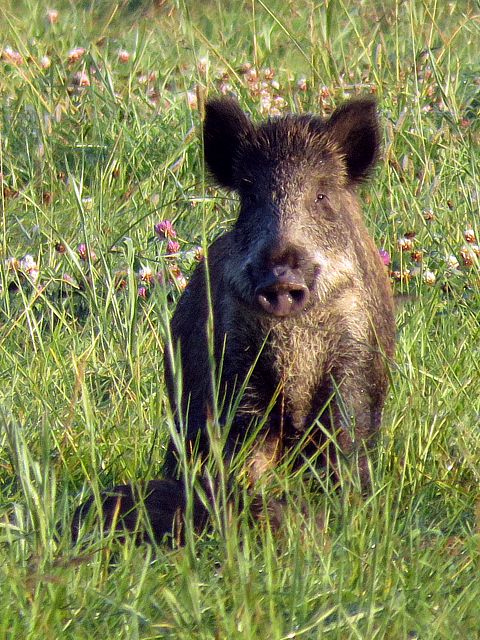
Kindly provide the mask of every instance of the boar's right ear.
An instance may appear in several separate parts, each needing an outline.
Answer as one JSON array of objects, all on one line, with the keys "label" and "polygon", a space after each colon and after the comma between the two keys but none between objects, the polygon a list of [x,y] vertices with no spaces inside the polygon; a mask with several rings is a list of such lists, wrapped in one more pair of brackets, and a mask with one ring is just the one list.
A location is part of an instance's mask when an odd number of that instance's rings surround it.
[{"label": "boar's right ear", "polygon": [[327,122],[327,130],[331,138],[344,155],[347,167],[348,176],[352,182],[358,182],[364,179],[374,165],[379,153],[379,143],[380,137],[378,120],[376,112],[376,101],[370,98],[365,99],[354,99],[337,108]]},{"label": "boar's right ear", "polygon": [[234,159],[237,149],[247,134],[253,130],[253,126],[251,122],[241,109],[238,102],[232,98],[220,98],[207,101],[205,109],[205,117],[203,130],[204,142],[204,153],[207,166],[219,185],[233,190],[236,184],[233,172]]}]

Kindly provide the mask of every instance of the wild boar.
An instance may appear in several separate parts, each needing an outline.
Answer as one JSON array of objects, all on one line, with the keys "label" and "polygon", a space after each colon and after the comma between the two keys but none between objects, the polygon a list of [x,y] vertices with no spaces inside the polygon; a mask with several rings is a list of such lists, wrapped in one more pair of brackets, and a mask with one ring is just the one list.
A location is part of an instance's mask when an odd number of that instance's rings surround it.
[{"label": "wild boar", "polygon": [[[287,115],[254,125],[234,99],[222,98],[207,102],[204,126],[204,154],[209,171],[220,186],[236,193],[239,199],[238,216],[232,230],[219,237],[208,250],[206,260],[197,267],[179,301],[171,323],[171,348],[165,347],[166,385],[178,428],[178,438],[172,438],[167,453],[164,471],[168,479],[153,487],[151,501],[144,501],[153,529],[159,528],[158,537],[175,526],[175,513],[183,512],[185,501],[181,487],[181,465],[176,443],[184,447],[187,457],[209,457],[208,421],[218,418],[220,429],[227,429],[223,453],[227,468],[237,450],[256,432],[246,471],[252,487],[266,469],[294,450],[299,461],[311,459],[337,470],[339,453],[354,460],[363,488],[369,485],[367,454],[379,429],[388,385],[388,365],[394,353],[395,331],[393,300],[388,275],[362,218],[356,192],[375,164],[379,150],[379,128],[374,99],[357,99],[340,106],[327,120],[311,115]],[[132,528],[122,503],[106,500],[104,507],[106,524],[113,522],[109,510],[118,509],[123,528]],[[131,488],[117,488],[129,508],[133,507]],[[207,519],[202,506],[198,521],[202,527]],[[209,325],[214,328],[209,350]]]},{"label": "wild boar", "polygon": [[[357,186],[367,177],[379,154],[379,129],[374,99],[351,100],[336,110],[327,121],[311,115],[289,115],[254,125],[234,99],[222,98],[207,102],[204,129],[204,156],[210,172],[219,185],[238,194],[239,213],[234,228],[217,239],[209,249],[206,262],[198,266],[178,304],[171,323],[173,350],[180,353],[182,398],[178,404],[175,389],[174,356],[166,349],[165,368],[170,401],[186,434],[186,450],[206,457],[209,446],[206,424],[215,402],[211,376],[220,374],[218,397],[224,401],[219,423],[227,422],[227,416],[247,380],[227,436],[224,455],[227,461],[243,443],[258,419],[265,421],[251,459],[251,478],[255,481],[268,461],[275,462],[310,430],[303,453],[309,457],[322,449],[334,467],[337,448],[346,455],[356,453],[361,482],[369,482],[365,454],[379,428],[388,382],[388,361],[394,354],[395,329],[393,301],[388,275],[362,218],[356,194]],[[211,372],[207,331],[210,299],[213,320],[215,372]],[[168,475],[178,476],[177,454],[172,440],[164,469]],[[336,442],[336,446],[324,446],[330,438]]]}]

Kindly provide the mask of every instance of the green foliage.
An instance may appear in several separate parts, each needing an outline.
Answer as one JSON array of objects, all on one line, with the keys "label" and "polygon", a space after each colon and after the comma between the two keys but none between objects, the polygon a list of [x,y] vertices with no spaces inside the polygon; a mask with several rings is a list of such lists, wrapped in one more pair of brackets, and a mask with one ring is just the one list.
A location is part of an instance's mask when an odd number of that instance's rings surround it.
[{"label": "green foliage", "polygon": [[[480,473],[480,278],[478,160],[480,87],[478,3],[473,2],[310,0],[107,2],[58,2],[56,18],[44,3],[4,2],[0,30],[0,212],[2,220],[0,243],[0,592],[3,605],[0,626],[1,638],[238,638],[435,639],[478,636],[480,502],[477,489]],[[287,523],[275,536],[265,523],[252,526],[246,514],[217,513],[212,531],[197,539],[191,534],[184,549],[142,548],[93,537],[72,548],[67,530],[74,508],[88,495],[116,483],[159,477],[171,422],[161,365],[169,317],[199,251],[230,225],[236,206],[231,197],[208,186],[202,160],[197,94],[235,93],[254,118],[293,110],[328,113],[347,96],[376,93],[384,127],[384,153],[374,178],[363,190],[366,217],[377,244],[391,254],[392,283],[408,299],[398,310],[398,351],[374,469],[374,493],[365,501],[346,483],[341,491],[321,492],[314,470],[294,477],[286,464],[265,490],[287,492]],[[168,237],[153,226],[161,220],[172,220],[177,235]]]}]

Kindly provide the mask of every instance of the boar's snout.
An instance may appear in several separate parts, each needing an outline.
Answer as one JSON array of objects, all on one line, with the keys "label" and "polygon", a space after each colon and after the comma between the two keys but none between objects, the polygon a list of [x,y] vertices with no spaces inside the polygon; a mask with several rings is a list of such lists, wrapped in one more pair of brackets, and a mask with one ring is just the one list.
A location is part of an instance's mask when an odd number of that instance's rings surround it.
[{"label": "boar's snout", "polygon": [[294,272],[290,268],[275,267],[269,282],[268,280],[256,288],[255,295],[257,301],[263,311],[274,316],[283,317],[293,315],[304,310],[310,295],[308,288],[304,282],[302,277]]},{"label": "boar's snout", "polygon": [[310,291],[306,279],[307,272],[311,271],[298,250],[290,248],[275,256],[271,254],[267,262],[267,268],[256,282],[255,293],[255,301],[263,312],[278,317],[287,317],[301,312],[305,309],[310,297]]}]

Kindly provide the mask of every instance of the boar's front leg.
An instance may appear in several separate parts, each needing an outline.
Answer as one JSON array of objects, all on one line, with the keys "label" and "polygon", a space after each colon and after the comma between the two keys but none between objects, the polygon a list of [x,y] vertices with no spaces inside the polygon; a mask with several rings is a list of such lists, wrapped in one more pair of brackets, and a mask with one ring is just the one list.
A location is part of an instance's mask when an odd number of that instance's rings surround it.
[{"label": "boar's front leg", "polygon": [[371,477],[368,462],[368,452],[373,445],[380,426],[382,411],[387,389],[385,365],[380,356],[376,356],[349,368],[347,372],[343,369],[333,374],[334,397],[329,412],[337,446],[337,451],[331,451],[329,462],[338,474],[338,451],[349,459],[354,458],[362,490],[367,492],[371,486]]}]

